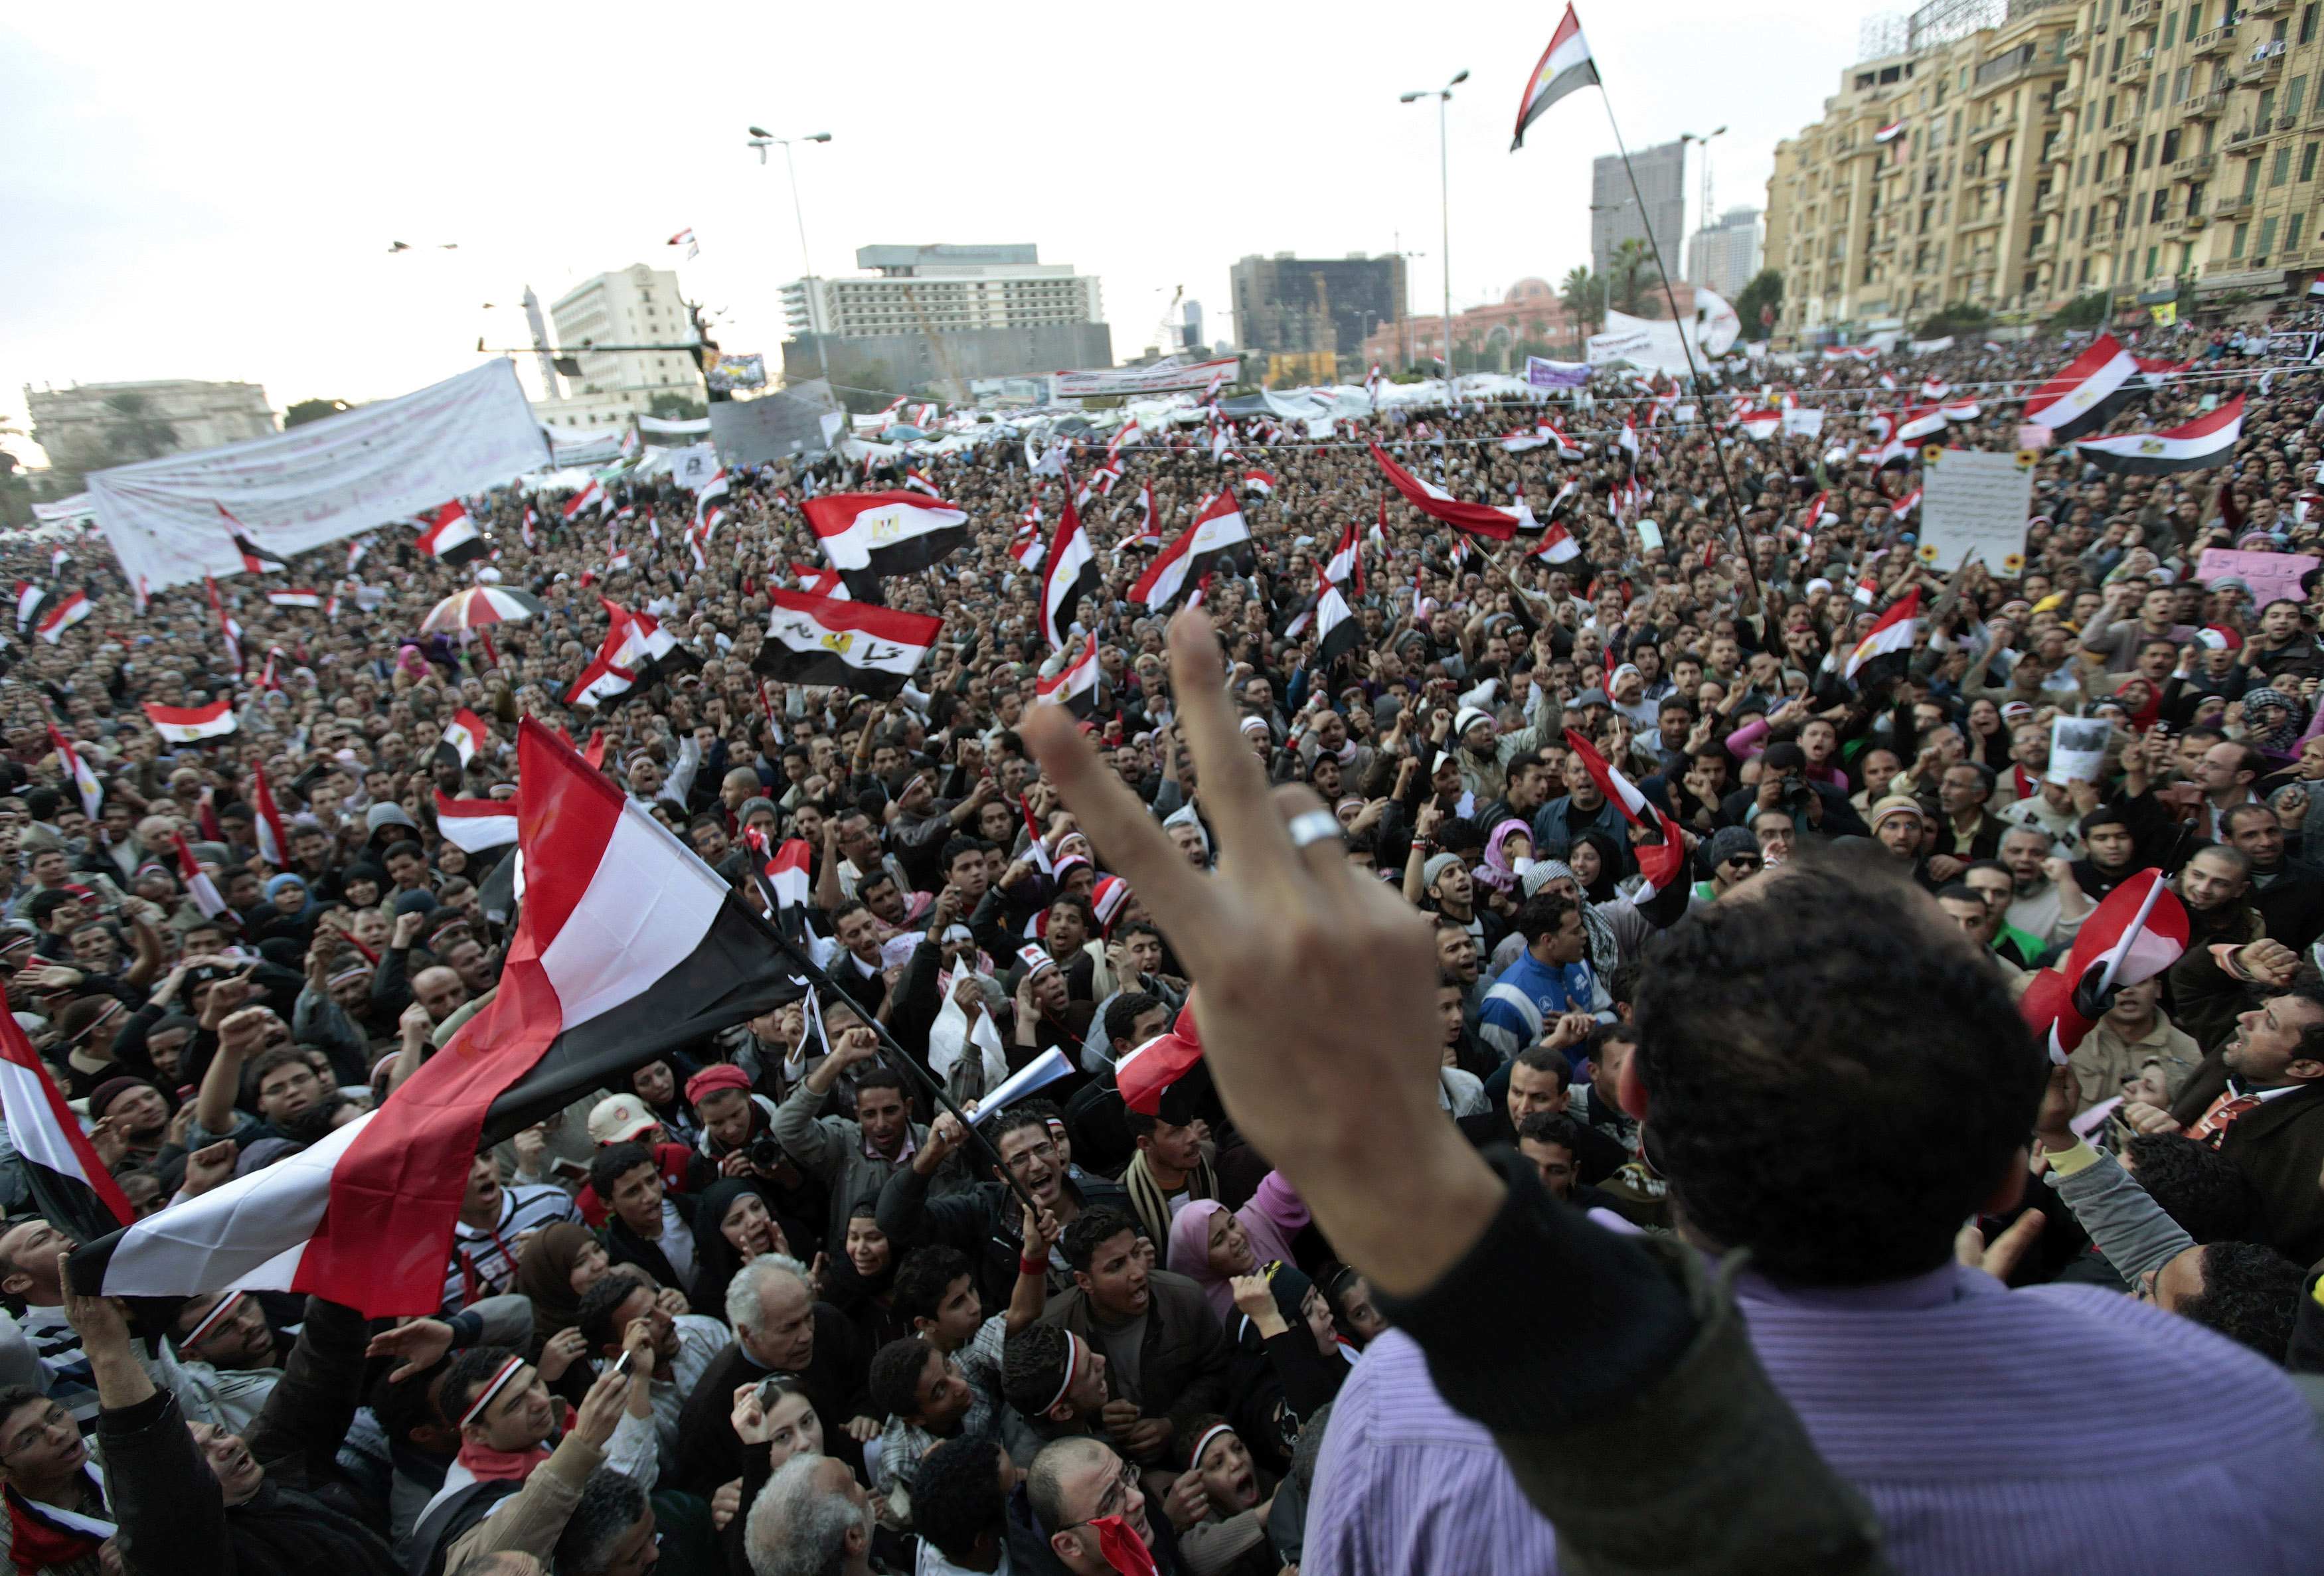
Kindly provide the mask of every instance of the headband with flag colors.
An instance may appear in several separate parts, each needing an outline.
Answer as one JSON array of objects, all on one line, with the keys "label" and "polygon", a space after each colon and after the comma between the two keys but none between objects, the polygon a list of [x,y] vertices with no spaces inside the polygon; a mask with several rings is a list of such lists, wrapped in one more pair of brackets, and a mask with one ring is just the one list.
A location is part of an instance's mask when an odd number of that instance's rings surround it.
[{"label": "headband with flag colors", "polygon": [[520,845],[528,883],[497,993],[383,1104],[297,1155],[206,1193],[79,1250],[71,1267],[75,1284],[113,1295],[183,1295],[227,1288],[303,1292],[350,1305],[368,1318],[434,1312],[440,1304],[456,1217],[476,1154],[653,1056],[800,998],[770,931],[731,888],[646,811],[533,719],[519,726]]},{"label": "headband with flag colors", "polygon": [[752,668],[765,677],[791,683],[834,686],[885,699],[899,694],[936,641],[944,625],[939,618],[892,609],[874,604],[816,596],[801,592],[777,590],[770,592],[771,617]]},{"label": "headband with flag colors", "polygon": [[473,854],[516,843],[520,835],[520,812],[515,799],[454,798],[438,789],[435,794],[438,831],[446,840]]},{"label": "headband with flag colors", "polygon": [[1519,148],[1527,127],[1554,104],[1576,90],[1600,81],[1573,6],[1570,4],[1526,84],[1517,117],[1510,151]]},{"label": "headband with flag colors", "polygon": [[1467,531],[1502,541],[1510,540],[1526,520],[1517,513],[1489,505],[1457,501],[1443,489],[1415,476],[1398,465],[1376,441],[1369,445],[1370,454],[1395,490],[1425,514]]},{"label": "headband with flag colors", "polygon": [[[1883,613],[1849,655],[1841,676],[1868,687],[1881,675],[1892,669],[1900,671],[1910,656],[1918,630],[1920,588],[1916,585],[1905,596]],[[1865,670],[1876,663],[1880,665],[1870,674]]]},{"label": "headband with flag colors", "polygon": [[85,1134],[79,1118],[74,1114],[16,1020],[4,992],[0,992],[0,1109],[38,1212],[60,1228],[84,1240],[116,1230],[136,1219],[134,1211]]},{"label": "headband with flag colors", "polygon": [[1613,801],[1629,825],[1661,834],[1661,843],[1637,846],[1634,853],[1643,878],[1651,893],[1664,891],[1684,872],[1687,851],[1682,830],[1653,804],[1617,769],[1605,760],[1587,740],[1572,730],[1565,730],[1564,740],[1603,795]]},{"label": "headband with flag colors", "polygon": [[150,703],[142,705],[143,714],[166,741],[175,743],[189,743],[234,733],[238,724],[229,699],[223,697],[204,707],[171,707]]},{"label": "headband with flag colors", "polygon": [[262,765],[253,763],[252,805],[254,834],[260,858],[279,871],[289,870],[290,863],[287,830]]},{"label": "headband with flag colors", "polygon": [[52,645],[59,643],[65,631],[89,616],[94,610],[92,603],[83,591],[76,590],[67,594],[42,615],[35,631],[42,641]]},{"label": "headband with flag colors", "polygon": [[1248,525],[1232,494],[1223,491],[1204,501],[1192,524],[1159,553],[1130,589],[1130,599],[1153,613],[1167,609],[1192,580],[1199,584],[1217,563],[1250,539]]},{"label": "headband with flag colors", "polygon": [[252,541],[246,530],[223,503],[214,501],[214,504],[240,557],[244,571],[254,574],[281,573],[287,570],[287,561],[260,548]]},{"label": "headband with flag colors", "polygon": [[2140,871],[2114,889],[2083,921],[2069,955],[2056,967],[2038,972],[2021,1000],[2020,1009],[2030,1028],[2043,1036],[2052,1062],[2061,1066],[2100,1017],[2113,1007],[2121,989],[2155,978],[2183,955],[2191,935],[2189,916],[2161,870]]},{"label": "headband with flag colors", "polygon": [[1062,649],[1080,603],[1099,591],[1101,580],[1095,557],[1071,498],[1062,504],[1059,525],[1043,559],[1040,610],[1043,636],[1051,647]]},{"label": "headband with flag colors", "polygon": [[51,723],[47,729],[48,737],[61,766],[75,784],[86,816],[94,821],[99,815],[104,797],[102,784],[71,742]]},{"label": "headband with flag colors", "polygon": [[226,906],[211,876],[201,868],[181,832],[172,832],[172,841],[180,879],[201,913],[207,917],[216,918],[226,912]]}]

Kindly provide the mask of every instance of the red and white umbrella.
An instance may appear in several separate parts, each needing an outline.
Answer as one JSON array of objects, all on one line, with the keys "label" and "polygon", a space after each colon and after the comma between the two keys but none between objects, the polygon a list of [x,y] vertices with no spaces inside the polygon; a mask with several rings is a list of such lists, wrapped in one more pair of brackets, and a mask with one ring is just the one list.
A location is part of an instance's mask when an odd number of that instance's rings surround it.
[{"label": "red and white umbrella", "polygon": [[468,633],[496,623],[529,620],[545,611],[540,600],[530,594],[496,585],[482,585],[454,594],[435,606],[421,625],[421,633],[447,632]]}]

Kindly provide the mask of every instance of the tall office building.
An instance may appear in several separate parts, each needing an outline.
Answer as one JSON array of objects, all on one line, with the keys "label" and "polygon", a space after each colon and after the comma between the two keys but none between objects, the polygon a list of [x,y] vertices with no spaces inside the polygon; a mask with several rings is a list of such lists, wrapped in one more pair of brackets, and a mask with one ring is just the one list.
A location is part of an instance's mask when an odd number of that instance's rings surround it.
[{"label": "tall office building", "polygon": [[1638,188],[1635,195],[1619,155],[1597,158],[1592,162],[1591,228],[1592,269],[1606,273],[1615,251],[1625,239],[1648,239],[1649,228],[1666,267],[1675,272],[1683,266],[1685,143],[1682,141],[1636,151],[1631,157]]},{"label": "tall office building", "polygon": [[1248,255],[1230,268],[1238,345],[1245,350],[1269,354],[1359,355],[1364,340],[1382,325],[1397,321],[1406,311],[1406,260],[1400,255],[1371,257],[1359,252],[1339,259],[1302,259],[1286,252],[1268,257]]},{"label": "tall office building", "polygon": [[1688,281],[1702,284],[1730,301],[1760,269],[1762,253],[1760,209],[1745,207],[1729,209],[1717,223],[1698,230],[1690,241],[1686,274]]}]

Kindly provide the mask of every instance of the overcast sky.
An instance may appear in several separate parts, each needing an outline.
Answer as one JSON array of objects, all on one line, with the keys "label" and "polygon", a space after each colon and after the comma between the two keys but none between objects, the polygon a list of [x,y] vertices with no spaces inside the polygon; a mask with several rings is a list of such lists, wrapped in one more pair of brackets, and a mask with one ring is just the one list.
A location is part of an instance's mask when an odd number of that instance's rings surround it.
[{"label": "overcast sky", "polygon": [[[547,302],[588,275],[636,263],[678,267],[685,291],[718,311],[721,344],[779,358],[779,283],[802,272],[784,173],[743,146],[746,124],[835,139],[797,151],[809,243],[821,272],[852,272],[853,248],[871,243],[1037,242],[1041,258],[1099,275],[1118,358],[1147,346],[1176,286],[1204,304],[1212,340],[1229,337],[1227,269],[1245,253],[1414,251],[1411,309],[1434,310],[1443,281],[1435,106],[1397,99],[1470,70],[1450,107],[1452,290],[1456,310],[1588,262],[1589,163],[1614,147],[1599,94],[1571,96],[1507,151],[1519,92],[1563,10],[1555,1],[1458,0],[1420,11],[1213,4],[1070,11],[714,5],[694,14],[575,2],[551,11],[420,1],[392,11],[246,3],[222,12],[139,1],[125,6],[15,6],[0,19],[0,426],[26,426],[22,385],[162,378],[259,381],[276,410],[309,396],[365,401],[403,392],[475,365],[475,346],[524,343],[517,300],[529,281]],[[1671,0],[1651,6],[1593,1],[1581,17],[1632,149],[1715,127],[1715,205],[1761,205],[1775,143],[1816,117],[1853,53],[1868,0]],[[664,241],[690,225],[703,249],[691,264]],[[917,33],[901,19],[920,9],[941,21]]]}]

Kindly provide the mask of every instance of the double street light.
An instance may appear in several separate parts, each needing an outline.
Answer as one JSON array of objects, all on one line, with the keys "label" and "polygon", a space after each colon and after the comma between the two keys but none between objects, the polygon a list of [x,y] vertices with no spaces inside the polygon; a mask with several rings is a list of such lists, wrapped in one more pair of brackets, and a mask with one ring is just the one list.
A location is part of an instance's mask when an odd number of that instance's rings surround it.
[{"label": "double street light", "polygon": [[825,344],[825,335],[817,324],[813,272],[791,150],[793,142],[827,143],[832,140],[830,133],[820,133],[795,138],[777,137],[757,125],[749,126],[750,145],[759,151],[762,166],[767,162],[767,147],[779,144],[785,148],[786,164],[802,254],[803,278],[808,309],[808,325],[815,336],[820,371],[827,385],[830,376]]}]

